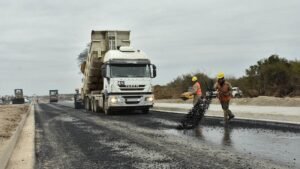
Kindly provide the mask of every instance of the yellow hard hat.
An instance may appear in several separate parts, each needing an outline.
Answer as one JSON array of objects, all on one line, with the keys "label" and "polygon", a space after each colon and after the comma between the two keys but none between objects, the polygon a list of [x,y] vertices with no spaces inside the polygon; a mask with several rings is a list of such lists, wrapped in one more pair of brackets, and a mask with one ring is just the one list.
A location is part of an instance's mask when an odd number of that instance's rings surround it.
[{"label": "yellow hard hat", "polygon": [[198,80],[196,76],[193,76],[192,79],[193,83],[194,82]]},{"label": "yellow hard hat", "polygon": [[219,79],[224,78],[224,74],[225,73],[221,72],[219,74],[218,72],[217,79]]}]

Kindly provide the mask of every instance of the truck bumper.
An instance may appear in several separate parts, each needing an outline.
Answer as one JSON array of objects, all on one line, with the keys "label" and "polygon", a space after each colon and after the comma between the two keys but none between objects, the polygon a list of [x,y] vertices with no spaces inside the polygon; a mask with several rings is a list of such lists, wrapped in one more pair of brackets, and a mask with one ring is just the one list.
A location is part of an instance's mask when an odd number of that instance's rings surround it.
[{"label": "truck bumper", "polygon": [[110,109],[123,109],[130,108],[139,109],[143,109],[153,107],[154,101],[154,97],[152,94],[148,94],[146,95],[110,95],[108,98],[108,105]]}]

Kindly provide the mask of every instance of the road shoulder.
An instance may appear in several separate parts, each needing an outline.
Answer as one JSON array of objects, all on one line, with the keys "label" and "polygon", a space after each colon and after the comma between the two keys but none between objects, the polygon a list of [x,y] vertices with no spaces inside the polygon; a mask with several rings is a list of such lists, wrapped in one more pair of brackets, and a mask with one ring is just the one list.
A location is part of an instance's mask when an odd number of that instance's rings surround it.
[{"label": "road shoulder", "polygon": [[35,130],[34,110],[33,105],[24,126],[19,139],[16,145],[12,155],[8,163],[7,169],[30,169],[34,168],[35,160],[34,144]]}]

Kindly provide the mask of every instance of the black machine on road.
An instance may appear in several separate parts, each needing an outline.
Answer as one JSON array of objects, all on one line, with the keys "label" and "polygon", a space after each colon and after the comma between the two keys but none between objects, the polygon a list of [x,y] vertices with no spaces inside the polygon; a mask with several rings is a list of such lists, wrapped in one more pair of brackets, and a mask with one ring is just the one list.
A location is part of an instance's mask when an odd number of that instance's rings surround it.
[{"label": "black machine on road", "polygon": [[199,98],[197,102],[189,112],[184,117],[180,122],[180,123],[177,127],[177,129],[181,130],[182,129],[192,129],[198,126],[205,114],[208,109],[212,99],[214,96],[214,90],[208,87],[207,83],[205,82],[204,82],[208,89],[206,93],[206,95],[204,98],[203,96]]},{"label": "black machine on road", "polygon": [[208,109],[211,102],[211,95],[208,96],[199,98],[198,102],[194,105],[192,109],[188,112],[181,121],[179,125],[178,124],[177,129],[192,129],[198,126],[201,121],[203,118],[205,114]]},{"label": "black machine on road", "polygon": [[58,91],[59,90],[49,90],[49,101],[50,103],[54,102],[58,102],[58,96],[59,98]]},{"label": "black machine on road", "polygon": [[15,89],[14,92],[15,95],[12,99],[12,104],[24,104],[25,102],[25,100],[23,94],[23,89]]}]

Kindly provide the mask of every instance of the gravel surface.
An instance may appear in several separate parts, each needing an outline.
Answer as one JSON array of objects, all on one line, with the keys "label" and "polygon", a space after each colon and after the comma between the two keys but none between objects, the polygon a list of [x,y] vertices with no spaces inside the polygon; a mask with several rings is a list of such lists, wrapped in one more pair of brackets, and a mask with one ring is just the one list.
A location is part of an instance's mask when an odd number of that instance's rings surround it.
[{"label": "gravel surface", "polygon": [[[295,146],[299,147],[299,133],[282,132],[269,130],[245,129],[240,130],[232,128],[228,129],[216,124],[207,124],[194,130],[184,131],[178,131],[174,129],[181,118],[183,114],[155,112],[145,115],[138,113],[128,113],[123,112],[112,116],[106,116],[101,113],[93,113],[82,110],[74,110],[73,108],[55,104],[40,104],[36,106],[36,157],[37,159],[36,168],[300,168],[296,158],[300,157],[299,151],[295,150]],[[282,153],[281,151],[286,151],[286,158],[274,158]],[[271,141],[280,135],[282,137],[280,142]],[[219,140],[219,135],[223,135],[221,141],[222,145],[216,140]],[[283,146],[287,142],[291,142],[288,147]],[[246,141],[247,146],[243,146],[243,141]],[[283,145],[281,148],[277,149],[278,145]],[[246,139],[239,139],[242,135]],[[257,146],[257,144],[264,145],[270,146]],[[250,136],[255,136],[252,140]]]}]

